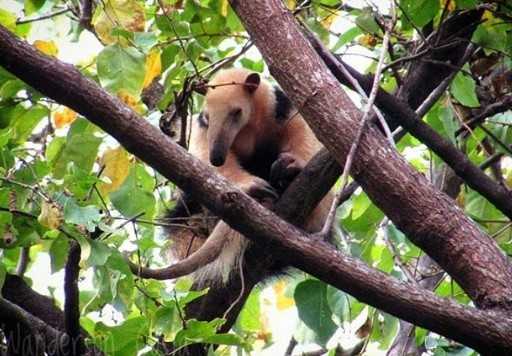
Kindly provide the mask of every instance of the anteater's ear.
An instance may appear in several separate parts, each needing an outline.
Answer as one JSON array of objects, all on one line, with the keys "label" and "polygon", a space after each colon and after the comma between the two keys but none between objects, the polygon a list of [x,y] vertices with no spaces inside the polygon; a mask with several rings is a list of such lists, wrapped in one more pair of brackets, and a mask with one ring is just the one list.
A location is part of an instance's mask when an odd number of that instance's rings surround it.
[{"label": "anteater's ear", "polygon": [[259,74],[257,73],[252,73],[247,76],[244,85],[245,90],[251,94],[255,92],[259,85],[261,80]]}]

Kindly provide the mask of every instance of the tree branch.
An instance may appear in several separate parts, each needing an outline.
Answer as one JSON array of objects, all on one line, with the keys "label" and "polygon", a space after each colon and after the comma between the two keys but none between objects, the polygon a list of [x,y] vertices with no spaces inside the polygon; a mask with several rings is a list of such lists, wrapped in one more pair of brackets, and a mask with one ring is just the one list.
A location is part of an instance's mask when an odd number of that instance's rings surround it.
[{"label": "tree branch", "polygon": [[[456,207],[448,197],[435,189],[392,148],[376,128],[372,127],[363,136],[351,174],[372,200],[412,241],[426,252],[451,275],[480,307],[499,307],[512,310],[512,289],[508,282],[512,277],[512,268],[498,246]],[[251,2],[237,1],[232,4],[266,61],[273,75],[290,97],[320,140],[336,158],[339,164],[343,164],[355,136],[360,116],[358,110],[307,42],[292,16],[278,0]],[[418,120],[411,120],[411,127],[417,127]]]},{"label": "tree branch", "polygon": [[[509,190],[492,179],[470,161],[468,157],[447,140],[440,135],[427,124],[422,121],[421,117],[429,106],[425,105],[419,113],[420,115],[416,114],[407,104],[382,90],[378,94],[376,100],[378,106],[387,113],[392,113],[390,126],[400,125],[432,150],[444,161],[472,188],[478,192],[507,216],[512,218],[512,194]],[[316,38],[307,37],[336,78],[342,83],[351,86],[341,69],[342,65]],[[371,87],[368,78],[356,78],[368,92]],[[414,103],[423,102],[415,98]]]},{"label": "tree branch", "polygon": [[64,321],[66,333],[69,337],[68,355],[73,356],[78,355],[82,355],[85,349],[80,327],[79,294],[78,280],[80,269],[79,265],[81,250],[80,245],[75,241],[71,242],[65,269],[64,286],[65,299],[64,310]]},{"label": "tree branch", "polygon": [[[118,140],[129,151],[136,155],[193,196],[198,201],[253,241],[264,243],[272,247],[274,254],[286,262],[346,291],[362,301],[397,316],[480,350],[509,353],[512,349],[512,321],[503,314],[466,307],[403,283],[367,266],[363,262],[335,251],[330,245],[316,240],[313,244],[304,232],[285,222],[236,188],[206,165],[190,155],[166,136],[119,101],[99,88],[97,84],[84,77],[73,67],[39,53],[29,45],[17,39],[0,25],[0,64],[39,91],[80,113]],[[508,269],[495,248],[458,210],[446,206],[446,200],[429,186],[394,154],[378,148],[376,158],[381,163],[380,153],[386,153],[389,163],[383,163],[386,175],[391,163],[402,179],[393,181],[393,186],[403,185],[407,173],[419,185],[422,197],[434,197],[439,209],[447,208],[449,215],[442,215],[443,226],[454,215],[456,229],[461,228],[467,241],[463,246],[481,245],[477,248],[486,259],[486,268],[494,274],[485,278],[494,282],[508,275]],[[338,85],[333,85],[333,80],[319,65],[313,73],[320,76],[314,82],[327,83],[336,100],[321,103],[321,108],[316,103],[319,98],[324,98],[330,91],[321,90],[315,95],[309,96],[303,111],[309,114],[310,105],[325,118],[323,108],[338,107],[338,99],[344,96]],[[478,302],[503,301],[502,289],[487,290],[493,283],[482,283],[476,278],[477,284],[472,290],[464,283],[460,283],[473,292],[482,291],[485,298]],[[363,135],[360,154],[367,154],[370,138],[384,139],[371,130],[371,134]],[[357,170],[356,176],[366,190],[370,179],[375,179],[373,170],[366,178],[360,172],[359,163],[355,161]],[[261,1],[253,3],[255,13],[270,30],[268,14],[261,14]],[[428,235],[440,245],[445,238],[450,242],[457,242],[448,234]],[[406,192],[398,192],[386,185],[377,189],[397,197]],[[422,237],[426,237],[422,229],[435,225],[430,214],[418,233]],[[464,258],[454,257],[456,267],[462,261],[466,270],[473,266]],[[421,209],[432,208],[420,202],[419,207],[411,210],[414,217]],[[467,273],[472,277],[480,277],[480,272],[478,268]],[[350,116],[342,118],[351,126],[354,121]],[[365,156],[369,168],[376,164]],[[326,119],[327,126],[339,121]],[[407,219],[398,225],[407,228]],[[298,84],[298,94],[303,91],[302,85]],[[333,118],[340,119],[335,108]],[[358,113],[349,104],[347,109]],[[383,181],[380,172],[377,180]],[[337,127],[334,132],[344,132]],[[57,75],[59,80],[51,80]],[[273,36],[280,37],[273,31]]]},{"label": "tree branch", "polygon": [[0,298],[0,325],[3,330],[8,342],[8,354],[24,356],[31,355],[44,355],[46,353],[53,356],[70,355],[62,351],[67,347],[69,340],[67,335],[53,328],[43,321],[27,312],[15,304],[1,297]]}]

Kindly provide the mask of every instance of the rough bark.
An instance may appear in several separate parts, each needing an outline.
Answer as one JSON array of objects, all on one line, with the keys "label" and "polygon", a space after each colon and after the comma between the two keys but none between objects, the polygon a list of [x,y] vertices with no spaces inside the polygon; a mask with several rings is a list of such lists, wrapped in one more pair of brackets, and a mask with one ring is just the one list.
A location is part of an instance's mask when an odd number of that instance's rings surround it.
[{"label": "rough bark", "polygon": [[[496,243],[478,229],[449,198],[430,185],[423,175],[413,169],[389,144],[376,128],[370,127],[363,136],[355,158],[351,174],[372,200],[408,237],[446,270],[463,288],[479,307],[486,308],[497,307],[512,311],[512,289],[509,282],[512,276],[512,268]],[[235,1],[231,3],[268,64],[270,71],[290,97],[320,140],[342,166],[358,129],[360,113],[304,37],[292,16],[279,0],[256,1]]]},{"label": "rough bark", "polygon": [[[389,356],[399,356],[406,355],[410,356],[417,355],[422,355],[416,344],[415,339],[414,330],[415,326],[405,321],[400,320],[399,327],[399,331],[396,337],[386,355]],[[422,255],[417,264],[416,270],[418,275],[417,279],[419,285],[427,290],[434,290],[445,275],[441,270],[439,273],[432,274],[432,270],[438,270],[439,266],[427,255]],[[434,184],[438,187],[450,197],[454,200],[459,194],[462,182],[455,174],[452,170],[446,167],[441,167],[438,174],[434,180]]]},{"label": "rough bark", "polygon": [[[370,267],[358,260],[334,250],[331,246],[321,241],[311,242],[304,232],[285,222],[234,187],[203,163],[194,158],[162,133],[115,98],[102,91],[97,84],[81,75],[76,69],[39,53],[27,44],[17,39],[4,28],[0,26],[0,64],[44,94],[79,112],[115,138],[129,150],[179,186],[208,208],[215,212],[233,227],[254,241],[259,241],[272,247],[273,253],[284,261],[313,275],[353,295],[362,301],[404,319],[466,344],[478,350],[491,350],[497,354],[512,351],[512,321],[503,314],[466,307],[403,283]],[[383,155],[404,170],[398,178],[410,173],[410,169],[390,150],[376,148],[369,157],[359,155],[367,162],[372,162],[373,158]],[[495,246],[484,242],[482,251],[493,256],[492,268],[499,264],[503,269],[499,275],[487,278],[499,280],[508,270]],[[329,94],[322,90],[307,102],[302,112],[311,114],[305,107],[310,106],[320,113],[337,102],[318,105],[317,100]],[[468,233],[467,238],[474,244],[474,228],[468,220],[449,209],[450,214],[456,214],[456,220]],[[338,94],[341,90],[338,84],[333,85],[333,78],[322,74],[321,66],[312,71],[320,80],[325,79],[329,89]],[[430,193],[419,174],[413,172],[410,182],[405,184],[416,194],[417,185]],[[382,139],[377,133],[372,132],[362,140],[361,152],[367,152],[368,138]],[[366,187],[367,179],[374,179],[375,170],[365,178],[358,168],[355,175]],[[468,290],[489,292],[490,283],[481,283],[477,277],[477,287]],[[434,191],[435,202],[442,208],[446,198]],[[390,191],[396,193],[395,189],[382,189],[382,200]],[[385,176],[379,175],[379,180],[387,175],[389,164],[384,164]],[[502,293],[491,293],[489,297],[503,297]],[[471,269],[467,274],[481,276]],[[353,123],[353,119],[346,115],[347,123]],[[392,180],[395,185],[404,183],[400,180]],[[297,85],[298,94],[305,89]],[[429,224],[423,224],[421,228],[428,228]],[[268,24],[266,16],[260,16]],[[341,118],[332,114],[332,119]],[[434,226],[435,218],[429,222]],[[320,138],[325,133],[320,130]],[[406,225],[400,221],[400,226]]]},{"label": "rough bark", "polygon": [[[427,63],[416,68],[407,76],[405,89],[401,90],[400,99],[382,90],[378,92],[376,99],[377,106],[387,114],[387,119],[391,129],[394,129],[397,125],[401,126],[428,147],[450,166],[465,183],[483,196],[507,216],[512,218],[512,193],[504,186],[495,181],[488,176],[477,166],[472,163],[469,158],[447,139],[443,137],[421,120],[421,115],[417,115],[412,108],[417,108],[439,84],[435,77],[446,78],[455,71],[452,67],[443,66]],[[344,84],[348,82],[340,68],[344,64],[336,59],[332,54],[325,50],[319,40],[309,39],[314,48],[337,79]],[[449,63],[453,62],[455,67],[463,65],[465,61],[452,53],[464,54],[467,45],[464,41],[453,48],[457,52],[433,51],[427,58],[443,59]],[[351,72],[360,83],[363,89],[368,93],[371,88],[371,82],[365,77],[352,70]],[[466,18],[471,24],[471,20],[478,16],[479,12],[475,11],[468,14]],[[418,80],[427,76],[429,77],[428,84]],[[474,30],[474,25],[467,28]],[[417,87],[417,93],[413,91]],[[449,41],[450,37],[444,41]],[[434,78],[432,73],[436,73]]]},{"label": "rough bark", "polygon": [[[62,355],[71,356],[70,345],[70,339],[64,332],[64,313],[54,304],[53,300],[36,292],[25,282],[23,278],[16,275],[7,274],[1,290],[1,296],[20,309],[14,309],[5,303],[3,304],[17,319],[10,319],[16,322],[20,322],[20,316],[29,321],[33,325],[38,327],[24,330],[38,333],[44,341],[45,351],[50,355]],[[87,346],[82,354],[89,355],[103,355],[100,351],[91,345]],[[4,310],[0,311],[0,323],[4,321]],[[87,334],[81,329],[82,338],[86,338]],[[17,327],[22,327],[25,321],[21,318],[21,324]],[[17,311],[23,311],[20,315]]]}]

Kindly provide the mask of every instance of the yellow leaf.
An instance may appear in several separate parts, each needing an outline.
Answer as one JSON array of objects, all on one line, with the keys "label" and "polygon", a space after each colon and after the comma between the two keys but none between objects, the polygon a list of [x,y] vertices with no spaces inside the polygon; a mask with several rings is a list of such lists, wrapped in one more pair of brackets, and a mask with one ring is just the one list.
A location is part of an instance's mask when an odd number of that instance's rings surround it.
[{"label": "yellow leaf", "polygon": [[102,2],[103,6],[98,6],[92,22],[97,34],[104,44],[112,44],[118,42],[126,45],[126,39],[116,36],[112,36],[111,32],[115,28],[121,28],[130,32],[140,32],[144,31],[145,19],[144,7],[137,0],[110,0]]},{"label": "yellow leaf", "polygon": [[325,29],[329,30],[334,21],[338,18],[339,15],[338,12],[335,12],[325,17],[320,21],[322,25]]},{"label": "yellow leaf", "polygon": [[492,12],[488,10],[485,10],[483,14],[482,15],[482,20],[485,20],[490,21],[495,19],[495,18]]},{"label": "yellow leaf", "polygon": [[464,209],[465,203],[465,196],[463,190],[458,194],[456,201],[457,205],[461,208]]},{"label": "yellow leaf", "polygon": [[55,57],[58,55],[58,50],[57,46],[54,41],[35,40],[33,44],[39,51],[47,55]]},{"label": "yellow leaf", "polygon": [[67,107],[62,107],[61,109],[53,113],[53,121],[56,128],[59,129],[68,125],[73,122],[76,118],[77,117],[77,113]]},{"label": "yellow leaf", "polygon": [[377,42],[377,39],[373,36],[369,34],[365,34],[365,35],[359,37],[358,40],[359,44],[360,44],[363,46],[372,48],[376,46]]},{"label": "yellow leaf", "polygon": [[101,183],[97,186],[103,198],[109,193],[117,190],[122,185],[129,173],[130,165],[130,161],[128,153],[120,146],[118,148],[106,150],[100,160],[100,165],[105,167],[101,176],[109,178],[110,183]]},{"label": "yellow leaf", "polygon": [[296,2],[297,4],[296,0],[287,0],[287,5],[288,9],[293,10],[296,8]]},{"label": "yellow leaf", "polygon": [[293,298],[291,298],[285,295],[286,285],[285,281],[278,281],[278,282],[274,284],[273,288],[276,296],[276,305],[278,310],[284,310],[293,306],[294,302]]},{"label": "yellow leaf", "polygon": [[161,57],[159,52],[153,49],[148,55],[146,59],[145,66],[145,76],[143,84],[143,88],[147,87],[152,83],[155,78],[161,74],[162,67],[161,62]]},{"label": "yellow leaf", "polygon": [[117,97],[124,103],[128,106],[135,111],[140,113],[142,111],[140,106],[139,103],[139,98],[136,97],[127,91],[125,90],[121,90],[117,93]]},{"label": "yellow leaf", "polygon": [[447,8],[448,12],[451,12],[455,10],[456,8],[456,4],[454,0],[440,0],[440,7],[444,9],[444,6],[445,8],[447,1],[448,3]]},{"label": "yellow leaf", "polygon": [[227,16],[228,12],[228,8],[229,4],[228,0],[221,0],[220,11],[221,15],[225,17]]},{"label": "yellow leaf", "polygon": [[55,203],[43,201],[41,208],[41,212],[38,218],[38,222],[42,225],[48,228],[53,229],[58,229],[62,223],[63,219],[63,214],[59,206]]}]

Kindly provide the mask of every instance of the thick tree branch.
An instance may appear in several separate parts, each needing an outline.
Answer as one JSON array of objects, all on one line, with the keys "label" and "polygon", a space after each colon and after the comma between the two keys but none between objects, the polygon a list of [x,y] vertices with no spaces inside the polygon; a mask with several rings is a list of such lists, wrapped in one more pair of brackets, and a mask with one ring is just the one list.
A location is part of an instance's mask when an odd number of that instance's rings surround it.
[{"label": "thick tree branch", "polygon": [[[415,113],[408,104],[381,90],[376,99],[376,103],[384,112],[393,114],[387,116],[391,118],[390,126],[394,124],[400,125],[432,150],[455,171],[457,175],[464,180],[466,184],[481,194],[507,216],[512,218],[512,192],[485,174],[480,168],[473,164],[465,154],[420,119],[426,113],[424,109],[432,106],[427,104],[419,114]],[[341,68],[342,64],[316,39],[308,36],[311,43],[334,75],[339,81],[350,86],[350,82],[346,78]],[[369,92],[371,86],[367,77],[363,77],[359,74],[357,78],[363,88]],[[422,103],[415,98],[412,104]]]},{"label": "thick tree branch", "polygon": [[[8,301],[14,304],[23,310],[25,314],[34,318],[45,324],[48,328],[48,337],[51,337],[45,342],[53,349],[47,351],[50,355],[59,354],[70,356],[69,351],[69,338],[64,332],[64,313],[55,305],[51,299],[36,292],[20,277],[16,275],[7,274],[4,284],[1,290],[1,295]],[[87,355],[103,355],[100,351],[89,345],[85,351]],[[60,331],[63,336],[56,339],[52,339],[55,335],[52,330]],[[84,339],[87,335],[82,330],[82,336]],[[2,314],[0,311],[0,319]]]},{"label": "thick tree branch", "polygon": [[[376,128],[370,127],[362,139],[351,174],[373,201],[411,240],[428,254],[448,272],[480,307],[499,307],[512,310],[512,288],[508,282],[512,277],[512,269],[508,261],[494,241],[480,231],[447,196],[435,189],[394,150]],[[339,164],[343,164],[357,130],[360,113],[304,37],[291,15],[278,0],[257,1],[259,2],[236,1],[232,4],[269,66],[271,72],[301,112],[317,136],[336,158]],[[417,127],[413,121],[411,127]]]},{"label": "thick tree branch", "polygon": [[63,331],[64,329],[64,317],[63,313],[53,302],[50,298],[39,294],[31,289],[29,285],[20,277],[15,275],[7,274],[1,293],[4,298],[17,305],[36,317],[44,321],[53,328]]},{"label": "thick tree branch", "polygon": [[[285,222],[234,187],[203,163],[194,158],[150,124],[113,97],[101,90],[96,83],[84,77],[73,67],[41,54],[0,26],[0,64],[43,93],[82,114],[114,137],[130,151],[148,163],[211,210],[216,212],[228,223],[252,240],[264,242],[273,248],[274,253],[288,263],[348,292],[362,301],[402,318],[464,343],[476,349],[503,353],[512,351],[512,321],[503,314],[466,307],[403,283],[369,267],[360,261],[333,250],[331,246],[320,241],[311,242],[304,232]],[[475,235],[475,229],[465,217],[458,216],[459,212],[449,209],[450,217],[455,215],[457,226],[463,228],[468,243],[475,243],[474,239],[483,244],[478,250],[494,260],[486,261],[493,271],[498,266],[503,269],[497,276],[486,276],[499,281],[509,271],[490,243],[480,240],[483,235]],[[326,82],[337,96],[341,90],[338,85],[333,85],[332,78],[319,71],[321,67],[315,67],[318,83]],[[396,169],[410,174],[410,167],[400,162],[396,156],[391,155],[390,160],[399,165]],[[361,153],[367,153],[369,136],[382,138],[372,131],[372,135],[363,135]],[[322,90],[308,100],[304,108],[330,92]],[[437,193],[423,187],[430,194],[437,198],[443,207],[445,199]],[[369,184],[357,170],[356,178],[363,182],[362,186],[366,188]],[[487,297],[503,299],[502,293],[483,294]],[[422,177],[412,173],[415,182],[423,183]],[[442,242],[441,236],[431,235],[435,242]],[[327,107],[337,103],[335,99],[333,103],[322,102],[322,106]],[[268,13],[261,17],[268,26]],[[315,110],[322,114],[323,110],[314,104]],[[376,153],[390,153],[386,150],[377,149]],[[350,123],[354,120],[348,116],[343,118]],[[479,285],[473,292],[489,285]],[[254,14],[261,15],[261,8]],[[403,226],[406,222],[399,222],[399,226]],[[382,190],[387,193],[388,185]],[[389,167],[384,163],[385,172]],[[392,189],[391,194],[399,193]]]},{"label": "thick tree branch", "polygon": [[32,356],[45,354],[59,356],[71,356],[65,350],[70,340],[67,335],[53,328],[43,321],[27,312],[15,304],[1,297],[0,298],[0,326],[3,330],[8,342],[8,355]]}]

